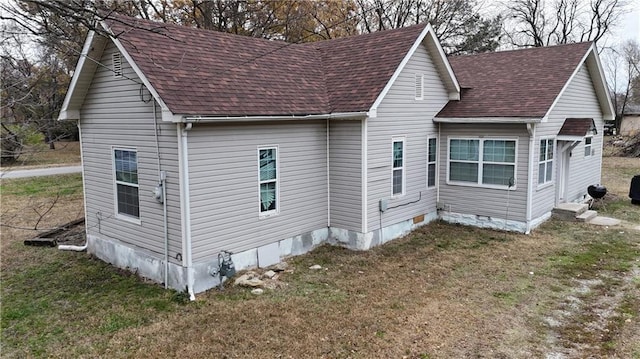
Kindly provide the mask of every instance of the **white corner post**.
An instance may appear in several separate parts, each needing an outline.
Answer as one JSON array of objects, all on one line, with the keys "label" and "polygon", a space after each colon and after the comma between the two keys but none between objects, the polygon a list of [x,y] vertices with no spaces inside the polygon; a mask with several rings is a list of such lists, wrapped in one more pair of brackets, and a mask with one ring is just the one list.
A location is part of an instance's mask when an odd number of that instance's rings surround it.
[{"label": "white corner post", "polygon": [[187,288],[191,301],[195,300],[194,285],[194,277],[192,257],[191,229],[190,212],[189,166],[188,165],[188,148],[187,133],[192,127],[192,123],[183,124],[178,122],[177,127],[179,162],[180,192],[181,224],[183,243],[182,242],[183,255],[182,259],[183,265],[186,269],[187,281]]},{"label": "white corner post", "polygon": [[526,228],[525,233],[528,234],[530,233],[532,224],[533,186],[534,180],[534,162],[536,158],[534,150],[535,150],[536,127],[535,123],[527,123],[527,129],[529,136],[529,144],[528,148],[529,154],[528,173],[527,190],[526,213]]}]

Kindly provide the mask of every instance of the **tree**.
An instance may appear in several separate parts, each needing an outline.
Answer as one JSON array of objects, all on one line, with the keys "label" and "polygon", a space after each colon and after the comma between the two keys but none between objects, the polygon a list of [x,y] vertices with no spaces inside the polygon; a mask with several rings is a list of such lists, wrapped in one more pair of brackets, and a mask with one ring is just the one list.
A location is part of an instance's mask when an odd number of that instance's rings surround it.
[{"label": "tree", "polygon": [[433,27],[436,34],[447,53],[454,54],[483,52],[495,50],[499,43],[501,28],[501,17],[485,18],[480,15],[478,5],[475,0],[357,0],[358,9],[360,16],[362,31],[369,32],[402,27],[429,22]]},{"label": "tree", "polygon": [[640,65],[640,44],[632,40],[629,40],[617,47],[608,48],[605,53],[607,57],[606,66],[609,83],[609,88],[612,96],[612,100],[616,113],[615,121],[616,127],[619,131],[622,117],[626,110],[629,104],[640,104]]},{"label": "tree", "polygon": [[505,33],[511,45],[522,47],[537,47],[577,42],[592,41],[597,42],[610,30],[623,11],[625,4],[623,0],[512,0],[505,3],[503,17],[507,20]]}]

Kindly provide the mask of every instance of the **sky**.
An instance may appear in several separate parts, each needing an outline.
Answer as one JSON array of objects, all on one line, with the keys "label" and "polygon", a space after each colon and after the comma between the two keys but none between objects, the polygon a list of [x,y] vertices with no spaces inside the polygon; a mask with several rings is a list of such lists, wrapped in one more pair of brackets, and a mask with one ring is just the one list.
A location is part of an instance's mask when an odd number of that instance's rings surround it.
[{"label": "sky", "polygon": [[611,38],[612,43],[622,43],[628,39],[632,39],[639,43],[640,43],[640,0],[631,0],[628,6],[628,11],[620,18],[619,25],[612,31]]}]

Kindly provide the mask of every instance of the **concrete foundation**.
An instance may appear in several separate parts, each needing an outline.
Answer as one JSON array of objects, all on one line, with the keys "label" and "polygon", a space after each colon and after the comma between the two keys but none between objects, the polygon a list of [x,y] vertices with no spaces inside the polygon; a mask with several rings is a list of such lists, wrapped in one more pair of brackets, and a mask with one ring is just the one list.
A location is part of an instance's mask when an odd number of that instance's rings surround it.
[{"label": "concrete foundation", "polygon": [[[448,222],[493,229],[514,231],[523,233],[528,230],[525,222],[448,212],[438,213],[434,212],[365,233],[338,228],[324,228],[285,239],[260,247],[233,254],[232,259],[237,271],[260,266],[268,266],[276,263],[286,257],[304,254],[325,243],[342,246],[354,250],[366,250],[403,236],[415,229],[439,218]],[[164,260],[159,256],[139,248],[133,248],[126,244],[115,239],[94,235],[87,235],[88,251],[97,257],[120,268],[126,269],[159,283],[164,282]],[[219,285],[219,277],[210,275],[218,269],[218,256],[193,264],[194,284],[194,292],[199,293]],[[187,269],[180,264],[169,262],[168,286],[176,290],[183,291],[187,289]],[[533,229],[551,217],[551,212],[531,221],[529,229]]]},{"label": "concrete foundation", "polygon": [[525,233],[527,232],[527,227],[526,222],[510,220],[506,220],[501,218],[496,218],[492,217],[458,213],[452,212],[442,212],[440,216],[442,220],[451,223],[467,225],[476,227]]}]

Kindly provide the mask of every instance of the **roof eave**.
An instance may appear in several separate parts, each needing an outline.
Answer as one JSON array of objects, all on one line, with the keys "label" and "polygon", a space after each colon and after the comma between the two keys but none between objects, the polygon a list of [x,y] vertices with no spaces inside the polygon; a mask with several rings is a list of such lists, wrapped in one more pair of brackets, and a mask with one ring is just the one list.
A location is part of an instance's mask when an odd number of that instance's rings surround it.
[{"label": "roof eave", "polygon": [[244,122],[286,121],[295,120],[316,120],[331,119],[354,120],[364,119],[365,118],[370,117],[370,112],[344,112],[321,114],[291,115],[256,115],[234,116],[222,116],[200,115],[174,115],[174,122],[195,123],[203,122],[204,123],[221,123]]},{"label": "roof eave", "polygon": [[542,118],[538,117],[436,117],[432,120],[437,123],[448,123],[471,124],[519,124],[538,123],[542,122]]},{"label": "roof eave", "polygon": [[105,38],[98,35],[92,30],[87,35],[66,94],[57,120],[76,120],[80,118],[80,108],[83,103],[93,75],[98,65],[99,58],[101,57],[104,50]]}]

